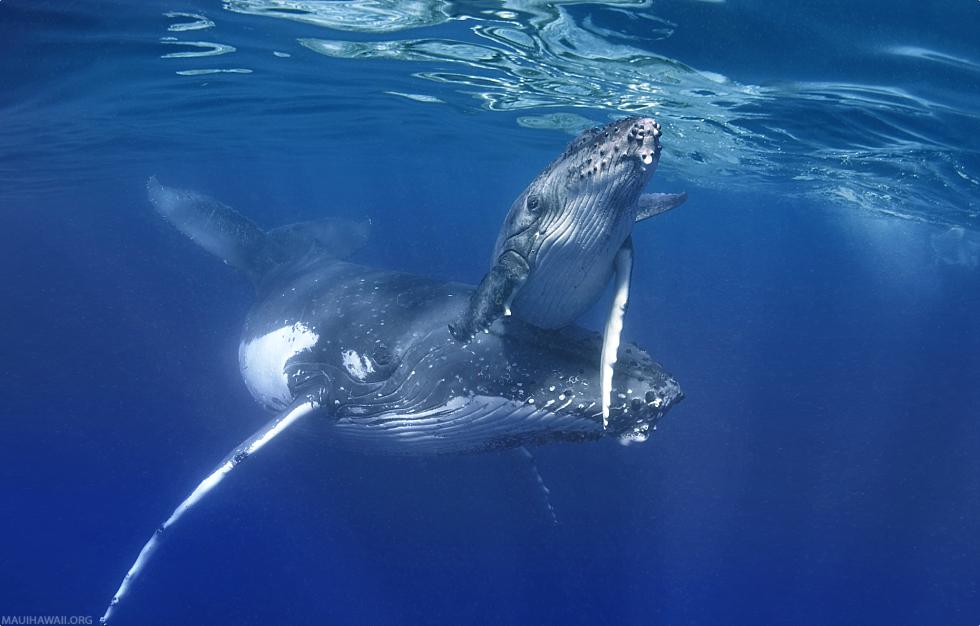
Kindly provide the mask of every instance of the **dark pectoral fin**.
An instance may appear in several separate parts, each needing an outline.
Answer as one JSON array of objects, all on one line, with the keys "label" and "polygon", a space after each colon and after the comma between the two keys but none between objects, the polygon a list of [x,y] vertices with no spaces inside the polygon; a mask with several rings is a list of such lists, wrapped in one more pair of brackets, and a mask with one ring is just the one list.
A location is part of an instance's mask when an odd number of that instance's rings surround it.
[{"label": "dark pectoral fin", "polygon": [[508,251],[501,255],[497,262],[484,277],[471,297],[467,310],[460,319],[449,325],[451,334],[457,341],[467,342],[478,332],[488,329],[495,320],[502,316],[517,290],[525,281],[529,271],[526,261],[513,251]]},{"label": "dark pectoral fin", "polygon": [[684,192],[676,194],[653,193],[641,195],[638,200],[638,208],[636,220],[638,222],[663,213],[672,209],[684,203],[687,199],[687,193]]}]

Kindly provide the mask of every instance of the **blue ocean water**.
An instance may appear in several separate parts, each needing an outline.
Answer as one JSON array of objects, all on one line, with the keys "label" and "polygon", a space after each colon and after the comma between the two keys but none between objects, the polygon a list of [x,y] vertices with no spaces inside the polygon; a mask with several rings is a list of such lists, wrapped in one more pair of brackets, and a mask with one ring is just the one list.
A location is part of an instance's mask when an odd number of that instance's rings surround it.
[{"label": "blue ocean water", "polygon": [[[675,374],[687,396],[645,445],[564,444],[534,450],[561,523],[553,527],[527,468],[508,454],[426,458],[375,457],[336,448],[302,430],[283,436],[235,473],[179,524],[118,614],[117,624],[980,624],[980,120],[980,6],[975,2],[853,2],[793,3],[619,0],[613,2],[305,0],[3,2],[0,6],[0,346],[0,616],[92,616],[97,619],[148,535],[225,453],[267,420],[242,384],[236,358],[242,321],[254,297],[249,283],[159,220],[146,201],[147,177],[211,194],[268,227],[330,215],[373,219],[374,233],[356,261],[470,284],[480,280],[504,212],[528,182],[580,129],[632,113],[656,116],[664,126],[664,151],[651,190],[689,192],[686,206],[637,226],[633,297],[624,333]],[[599,328],[598,309],[582,323]]]}]

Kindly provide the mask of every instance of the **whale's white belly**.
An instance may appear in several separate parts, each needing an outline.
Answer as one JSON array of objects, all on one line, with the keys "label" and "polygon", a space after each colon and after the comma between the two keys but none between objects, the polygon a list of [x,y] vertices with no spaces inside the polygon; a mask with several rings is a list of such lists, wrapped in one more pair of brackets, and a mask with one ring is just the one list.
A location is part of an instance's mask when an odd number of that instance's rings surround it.
[{"label": "whale's white belly", "polygon": [[574,322],[599,298],[611,279],[614,259],[632,229],[633,215],[627,212],[618,220],[610,225],[603,219],[586,220],[569,218],[567,226],[556,228],[546,236],[535,257],[527,280],[520,288],[511,305],[512,312],[522,320],[542,328],[561,328]]}]

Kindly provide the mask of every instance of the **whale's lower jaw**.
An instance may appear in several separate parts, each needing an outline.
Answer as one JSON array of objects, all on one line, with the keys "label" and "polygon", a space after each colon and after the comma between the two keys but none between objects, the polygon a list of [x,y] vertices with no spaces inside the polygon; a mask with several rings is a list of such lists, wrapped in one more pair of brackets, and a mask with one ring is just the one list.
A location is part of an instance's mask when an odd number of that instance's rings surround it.
[{"label": "whale's lower jaw", "polygon": [[601,421],[593,416],[553,412],[533,404],[516,402],[498,397],[477,395],[464,398],[458,397],[437,408],[411,415],[392,411],[369,415],[343,416],[332,425],[331,434],[343,446],[365,452],[394,455],[434,455],[488,451],[558,441],[587,441],[603,437]]}]

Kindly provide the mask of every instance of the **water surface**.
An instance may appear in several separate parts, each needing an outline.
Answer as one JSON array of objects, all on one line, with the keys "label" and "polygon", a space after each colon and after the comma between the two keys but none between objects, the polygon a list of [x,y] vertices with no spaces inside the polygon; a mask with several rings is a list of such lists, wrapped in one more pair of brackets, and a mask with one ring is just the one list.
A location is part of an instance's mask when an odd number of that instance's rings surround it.
[{"label": "water surface", "polygon": [[[321,216],[372,217],[376,233],[356,261],[470,283],[480,279],[505,209],[533,176],[582,128],[628,114],[655,115],[664,127],[664,153],[650,190],[689,192],[688,205],[636,228],[637,265],[626,333],[674,373],[688,395],[645,446],[555,446],[535,451],[561,522],[553,528],[532,477],[512,455],[416,459],[375,458],[342,451],[302,431],[269,447],[177,528],[119,616],[118,624],[527,623],[584,624],[971,624],[980,620],[980,425],[980,289],[978,4],[861,1],[778,6],[760,2],[432,2],[342,1],[34,2],[0,1],[0,268],[0,386],[4,434],[0,441],[0,615],[99,615],[147,535],[224,453],[266,420],[237,375],[237,335],[253,296],[248,283],[156,219],[144,198],[147,177],[212,194],[268,227]],[[598,310],[582,322],[598,328]]]}]

